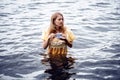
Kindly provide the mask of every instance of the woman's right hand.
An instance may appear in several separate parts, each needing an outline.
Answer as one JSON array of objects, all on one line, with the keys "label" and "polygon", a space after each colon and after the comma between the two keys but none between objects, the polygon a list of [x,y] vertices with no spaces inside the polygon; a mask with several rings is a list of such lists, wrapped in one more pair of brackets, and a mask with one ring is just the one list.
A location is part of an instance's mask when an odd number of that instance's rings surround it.
[{"label": "woman's right hand", "polygon": [[44,50],[45,49],[48,47],[49,43],[55,36],[55,35],[56,34],[52,33],[48,36],[48,40],[44,41],[43,46]]},{"label": "woman's right hand", "polygon": [[53,34],[52,32],[48,37],[48,39],[53,39],[55,36],[54,32]]}]

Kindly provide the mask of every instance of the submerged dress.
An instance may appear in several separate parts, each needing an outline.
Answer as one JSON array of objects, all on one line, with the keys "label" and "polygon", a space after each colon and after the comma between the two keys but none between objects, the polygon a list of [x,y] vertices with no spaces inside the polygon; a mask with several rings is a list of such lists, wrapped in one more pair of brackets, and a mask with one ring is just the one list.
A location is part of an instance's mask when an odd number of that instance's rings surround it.
[{"label": "submerged dress", "polygon": [[[55,67],[55,68],[62,65],[62,66],[67,64],[67,56],[66,58],[67,54],[68,50],[67,52],[67,46],[65,41],[63,40],[59,40],[61,39],[54,37],[56,38],[52,39],[52,42],[51,40],[47,49],[47,54],[49,55],[50,63],[53,68]],[[70,29],[66,29],[65,35],[67,36],[67,40],[70,42],[72,42],[75,38],[75,37],[71,30]],[[44,31],[42,35],[42,38],[43,40],[47,40],[47,36],[48,32],[46,31]]]}]

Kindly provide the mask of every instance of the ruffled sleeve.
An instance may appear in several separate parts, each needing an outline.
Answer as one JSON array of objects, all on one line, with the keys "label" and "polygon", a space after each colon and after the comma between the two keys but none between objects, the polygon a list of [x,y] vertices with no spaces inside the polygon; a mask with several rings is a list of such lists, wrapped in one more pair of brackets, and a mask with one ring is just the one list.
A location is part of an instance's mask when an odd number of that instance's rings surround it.
[{"label": "ruffled sleeve", "polygon": [[43,30],[41,38],[43,40],[47,40],[48,34],[47,30]]},{"label": "ruffled sleeve", "polygon": [[66,35],[67,33],[67,39],[69,42],[73,42],[74,38],[75,40],[75,35],[73,33],[70,29],[67,29]]}]

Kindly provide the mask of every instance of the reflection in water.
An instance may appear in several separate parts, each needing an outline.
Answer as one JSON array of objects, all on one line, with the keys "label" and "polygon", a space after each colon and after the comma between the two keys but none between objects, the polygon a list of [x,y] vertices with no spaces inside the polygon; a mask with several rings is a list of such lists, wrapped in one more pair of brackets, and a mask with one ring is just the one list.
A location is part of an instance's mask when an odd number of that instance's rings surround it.
[{"label": "reflection in water", "polygon": [[[46,69],[45,72],[46,73],[50,74],[52,76],[48,76],[50,77],[46,79],[48,80],[52,80],[50,79],[55,80],[68,80],[71,76],[72,75],[76,73],[69,73],[69,71],[68,70],[74,67],[73,66],[73,65],[75,61],[72,57],[67,58],[66,56],[62,61],[60,60],[56,60],[52,58],[43,57],[45,58],[40,61],[44,64],[48,64],[49,62],[50,66],[50,69]],[[44,56],[46,56],[45,54]],[[74,78],[73,80],[75,80]]]},{"label": "reflection in water", "polygon": [[51,76],[47,79],[50,80],[48,79],[57,80],[68,80],[71,76],[71,75],[75,73],[70,73],[63,71],[65,72],[59,71],[58,71],[56,72],[51,73]]}]

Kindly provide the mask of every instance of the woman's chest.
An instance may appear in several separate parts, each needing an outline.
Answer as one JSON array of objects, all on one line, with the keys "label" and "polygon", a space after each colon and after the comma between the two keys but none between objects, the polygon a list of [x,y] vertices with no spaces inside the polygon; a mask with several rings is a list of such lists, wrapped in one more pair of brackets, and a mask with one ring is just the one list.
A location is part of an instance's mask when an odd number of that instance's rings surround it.
[{"label": "woman's chest", "polygon": [[50,42],[50,46],[55,47],[62,47],[66,46],[66,45],[64,40],[60,40],[60,39],[55,38]]}]

